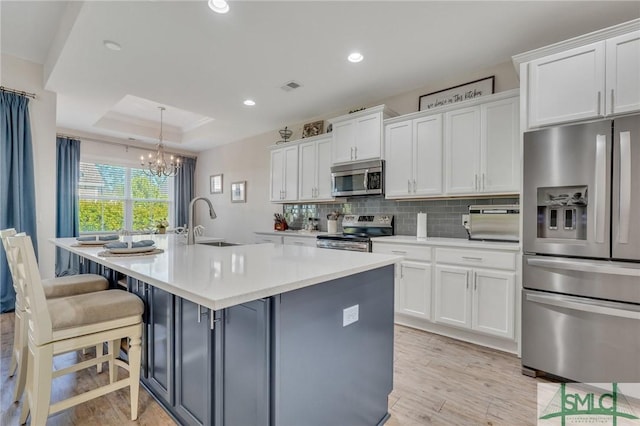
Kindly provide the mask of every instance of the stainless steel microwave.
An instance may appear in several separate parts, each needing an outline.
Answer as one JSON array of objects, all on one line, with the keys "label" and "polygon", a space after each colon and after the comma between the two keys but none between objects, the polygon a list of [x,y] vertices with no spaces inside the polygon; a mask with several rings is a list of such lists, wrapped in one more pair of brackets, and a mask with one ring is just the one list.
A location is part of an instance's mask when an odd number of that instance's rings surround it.
[{"label": "stainless steel microwave", "polygon": [[353,196],[372,195],[379,195],[383,194],[384,179],[383,168],[384,164],[382,160],[374,160],[334,166],[331,168],[332,188],[332,196],[337,197]]}]

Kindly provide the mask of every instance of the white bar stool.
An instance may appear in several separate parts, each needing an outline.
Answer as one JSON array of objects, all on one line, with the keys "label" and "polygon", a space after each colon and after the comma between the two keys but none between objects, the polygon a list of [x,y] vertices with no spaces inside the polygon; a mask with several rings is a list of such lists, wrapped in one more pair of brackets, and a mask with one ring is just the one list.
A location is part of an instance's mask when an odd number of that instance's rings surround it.
[{"label": "white bar stool", "polygon": [[[16,294],[14,328],[14,338],[9,373],[10,378],[17,372],[17,378],[13,394],[13,402],[19,401],[23,393],[26,381],[26,367],[27,357],[22,355],[26,353],[27,343],[27,324],[25,318],[24,296],[17,284],[14,250],[9,250],[7,238],[17,235],[15,228],[0,230],[0,235],[13,281],[14,290]],[[81,274],[42,280],[45,297],[49,299],[106,290],[110,287],[106,278],[95,274]],[[103,353],[103,345],[99,343],[96,347],[96,357],[101,357]],[[96,366],[98,373],[102,372],[102,362]]]},{"label": "white bar stool", "polygon": [[[120,290],[111,290],[46,300],[31,239],[27,236],[15,236],[7,238],[9,247],[17,249],[17,265],[18,286],[22,286],[29,325],[26,396],[21,415],[21,424],[26,423],[27,416],[31,413],[31,424],[37,426],[44,425],[49,415],[128,386],[130,390],[131,420],[137,420],[141,351],[142,317],[144,305],[141,299],[130,293]],[[105,342],[109,342],[109,354],[105,356],[109,363],[109,384],[52,404],[50,400],[52,382],[54,378],[92,366],[105,360],[100,358],[85,361],[57,371],[53,371],[53,356]],[[124,337],[129,339],[128,365],[116,358],[119,353],[119,343]],[[116,365],[129,370],[129,377],[116,381]]]}]

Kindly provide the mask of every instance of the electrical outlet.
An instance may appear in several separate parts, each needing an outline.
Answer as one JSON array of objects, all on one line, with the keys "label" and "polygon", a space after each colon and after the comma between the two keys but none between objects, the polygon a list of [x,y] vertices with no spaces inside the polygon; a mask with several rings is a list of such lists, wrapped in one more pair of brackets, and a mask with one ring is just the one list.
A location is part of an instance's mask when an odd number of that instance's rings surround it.
[{"label": "electrical outlet", "polygon": [[359,317],[359,305],[356,305],[343,309],[343,327],[345,327],[353,323],[358,321]]},{"label": "electrical outlet", "polygon": [[462,217],[462,225],[467,229],[469,229],[469,215],[467,214],[463,214]]}]

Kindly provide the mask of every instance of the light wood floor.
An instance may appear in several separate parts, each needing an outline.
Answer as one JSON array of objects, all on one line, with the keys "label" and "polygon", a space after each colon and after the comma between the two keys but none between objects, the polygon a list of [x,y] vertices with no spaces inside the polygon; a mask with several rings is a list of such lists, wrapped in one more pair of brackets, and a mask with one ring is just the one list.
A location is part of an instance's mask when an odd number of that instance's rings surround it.
[{"label": "light wood floor", "polygon": [[[389,399],[391,417],[386,426],[442,425],[536,425],[536,383],[543,381],[521,375],[519,359],[512,355],[401,326],[396,326],[395,341],[394,390]],[[126,388],[49,417],[49,425],[120,425],[135,424],[159,426],[176,424],[142,387],[139,403],[139,418],[136,423],[129,420],[129,393]],[[20,406],[11,402],[15,379],[7,377],[13,338],[13,313],[0,315],[0,425],[18,425]],[[62,377],[54,381],[53,399],[57,400],[108,382],[108,373],[97,374],[94,368]],[[56,369],[73,362],[80,354],[72,353],[55,358]]]}]

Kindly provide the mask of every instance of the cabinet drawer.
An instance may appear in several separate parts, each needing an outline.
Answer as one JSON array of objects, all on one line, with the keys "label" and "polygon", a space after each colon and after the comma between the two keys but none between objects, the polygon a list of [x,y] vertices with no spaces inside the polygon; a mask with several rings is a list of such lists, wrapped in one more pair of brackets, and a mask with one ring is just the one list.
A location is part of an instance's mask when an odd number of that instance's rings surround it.
[{"label": "cabinet drawer", "polygon": [[284,238],[280,236],[266,235],[256,234],[255,237],[255,243],[258,244],[265,243],[282,244],[282,238]]},{"label": "cabinet drawer", "polygon": [[494,251],[486,251],[474,250],[437,248],[436,251],[436,262],[441,263],[458,264],[468,266],[494,268],[512,270],[516,270],[516,257],[515,253],[510,253]]},{"label": "cabinet drawer", "polygon": [[306,237],[295,237],[285,236],[284,239],[284,244],[287,245],[295,245],[312,247],[316,247],[316,238]]},{"label": "cabinet drawer", "polygon": [[390,244],[382,244],[374,242],[372,251],[376,253],[392,254],[397,255],[404,256],[404,258],[408,260],[431,261],[431,247],[412,245]]}]

